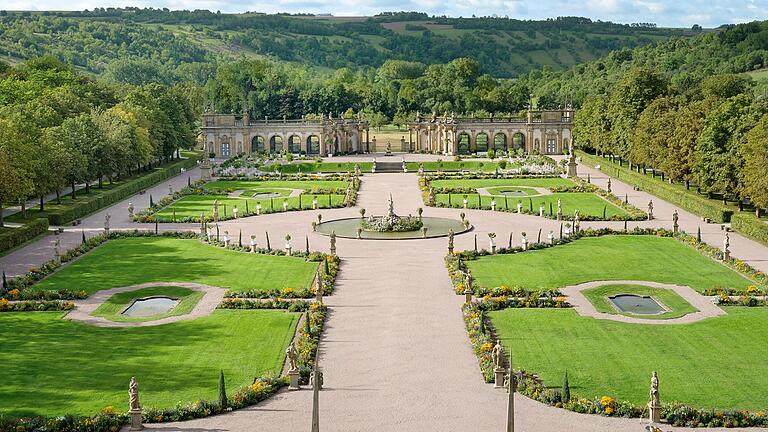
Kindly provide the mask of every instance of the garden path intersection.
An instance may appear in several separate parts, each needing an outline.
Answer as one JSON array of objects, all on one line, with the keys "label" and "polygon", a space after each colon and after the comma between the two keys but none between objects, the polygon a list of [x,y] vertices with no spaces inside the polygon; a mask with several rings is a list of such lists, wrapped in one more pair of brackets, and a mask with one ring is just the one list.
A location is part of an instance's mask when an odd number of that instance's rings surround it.
[{"label": "garden path intersection", "polygon": [[[392,241],[338,239],[337,250],[342,262],[334,294],[324,299],[330,311],[319,349],[319,361],[326,383],[320,395],[320,425],[326,431],[504,431],[507,394],[483,382],[461,315],[462,298],[454,292],[442,259],[446,252],[446,238]],[[359,216],[359,208],[365,208],[368,214],[385,214],[390,192],[400,214],[416,213],[416,208],[423,207],[425,216],[457,218],[463,210],[475,230],[455,237],[456,250],[472,249],[475,235],[483,248],[491,231],[503,238],[512,233],[559,230],[559,222],[530,215],[501,212],[424,207],[416,173],[410,174],[365,174],[355,208],[268,214],[222,222],[222,229],[249,238],[253,234],[262,245],[267,231],[275,240],[289,233],[299,245],[307,235],[312,250],[328,251],[328,238],[312,231],[311,224],[320,212],[325,220]],[[150,424],[147,429],[159,431],[297,431],[310,429],[312,391],[283,391],[256,406],[223,415],[180,423]],[[643,431],[642,421],[579,414],[545,405],[516,394],[517,432]],[[127,202],[131,200],[137,208],[146,207],[150,193],[157,199],[168,191],[167,182],[84,219],[82,226],[88,236],[102,225],[106,211],[112,215],[112,229],[154,229],[154,225],[138,225],[127,220]],[[50,235],[0,258],[0,265],[12,276],[52,258]],[[768,248],[732,233],[731,253],[761,271],[768,271]],[[716,247],[722,243],[722,233],[717,225],[701,223],[696,216],[680,210],[680,229],[693,233],[701,224],[703,240]],[[672,206],[654,197],[656,221],[631,222],[631,227],[671,227]],[[618,197],[628,193],[630,203],[643,209],[651,196],[614,179],[611,186]],[[63,248],[75,246],[81,237],[80,226],[61,235]],[[580,165],[580,174],[590,173],[593,182],[604,188],[605,175]],[[197,224],[160,224],[160,230],[199,229]],[[582,226],[623,228],[623,222],[582,222]],[[186,184],[189,171],[172,180],[173,184]],[[420,155],[409,155],[407,159],[427,159]]]}]

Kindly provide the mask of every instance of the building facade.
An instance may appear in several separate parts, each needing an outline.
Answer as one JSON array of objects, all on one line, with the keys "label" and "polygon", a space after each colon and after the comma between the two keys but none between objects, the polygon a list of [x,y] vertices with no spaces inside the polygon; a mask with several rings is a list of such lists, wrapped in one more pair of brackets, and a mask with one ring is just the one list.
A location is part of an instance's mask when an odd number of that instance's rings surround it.
[{"label": "building facade", "polygon": [[417,114],[416,120],[409,124],[411,151],[422,151],[447,155],[468,154],[478,152],[486,152],[490,149],[505,151],[523,149],[526,153],[555,154],[562,154],[572,145],[572,130],[574,111],[570,106],[564,109],[547,111],[537,110],[528,110],[526,117],[458,118],[450,115],[425,117]]},{"label": "building facade", "polygon": [[338,119],[322,116],[317,120],[275,120],[267,119],[254,121],[246,114],[218,114],[207,112],[203,114],[202,137],[206,152],[215,154],[217,158],[229,158],[239,154],[287,152],[291,153],[324,156],[335,154],[360,153],[368,151],[368,125],[366,121]]}]

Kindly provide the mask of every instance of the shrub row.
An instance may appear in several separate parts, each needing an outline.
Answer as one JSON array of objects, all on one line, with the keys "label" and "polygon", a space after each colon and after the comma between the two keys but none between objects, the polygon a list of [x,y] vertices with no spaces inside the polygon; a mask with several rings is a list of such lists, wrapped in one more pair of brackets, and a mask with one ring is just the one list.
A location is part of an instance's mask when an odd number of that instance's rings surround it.
[{"label": "shrub row", "polygon": [[46,218],[37,218],[20,227],[10,229],[6,232],[0,233],[0,252],[8,250],[24,243],[47,231],[49,226],[48,219]]},{"label": "shrub row", "polygon": [[614,176],[624,182],[640,188],[645,191],[695,214],[705,217],[719,223],[725,223],[730,222],[733,211],[718,202],[692,192],[683,190],[679,187],[633,171],[628,168],[613,165],[605,166],[610,162],[606,159],[579,151],[578,154],[584,162],[592,166],[601,165],[601,171]]},{"label": "shrub row", "polygon": [[40,311],[64,311],[73,309],[75,305],[71,302],[57,301],[44,301],[40,302],[34,301],[28,301],[10,302],[6,299],[0,297],[0,312],[17,312]]},{"label": "shrub row", "polygon": [[128,181],[98,195],[93,197],[81,197],[66,208],[50,210],[46,214],[51,225],[62,225],[111,205],[152,186],[166,179],[179,174],[181,169],[195,167],[197,162],[194,157],[177,161],[167,166],[156,169],[149,173]]},{"label": "shrub row", "polygon": [[731,227],[736,231],[752,239],[762,243],[768,246],[768,224],[754,216],[753,214],[741,213],[736,213],[731,218]]}]

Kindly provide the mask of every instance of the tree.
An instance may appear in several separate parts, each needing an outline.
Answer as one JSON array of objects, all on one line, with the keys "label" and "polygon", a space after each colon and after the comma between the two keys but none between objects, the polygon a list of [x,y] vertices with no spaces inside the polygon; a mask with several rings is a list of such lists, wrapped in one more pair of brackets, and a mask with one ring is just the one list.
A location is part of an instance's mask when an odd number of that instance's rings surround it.
[{"label": "tree", "polygon": [[742,155],[744,159],[744,165],[741,175],[741,181],[744,186],[743,191],[744,196],[748,197],[755,208],[759,217],[759,208],[768,208],[768,166],[768,113],[761,118],[759,122],[747,135],[747,141],[742,150]]},{"label": "tree", "polygon": [[218,398],[219,404],[222,410],[226,410],[228,407],[228,400],[226,392],[225,384],[225,380],[223,370],[221,370],[220,373],[218,389]]},{"label": "tree", "polygon": [[637,164],[659,167],[667,154],[667,146],[671,143],[676,123],[677,101],[675,97],[660,97],[651,102],[641,114],[638,119],[634,133],[631,138],[628,157]]},{"label": "tree", "polygon": [[22,194],[24,180],[11,162],[10,156],[5,148],[0,147],[0,227],[4,227],[3,212],[3,208],[5,203],[15,202]]},{"label": "tree", "polygon": [[697,101],[681,106],[676,112],[674,129],[666,148],[666,153],[660,163],[660,167],[671,179],[684,181],[687,189],[690,185],[690,182],[693,178],[693,167],[696,160],[696,143],[701,130],[706,113],[711,105],[708,101]]},{"label": "tree", "polygon": [[669,83],[656,69],[644,68],[634,68],[627,72],[616,85],[611,93],[608,103],[608,117],[611,123],[611,153],[623,157],[628,157],[632,136],[637,120],[642,111],[656,98],[668,92]]},{"label": "tree", "polygon": [[568,402],[571,398],[569,381],[568,378],[568,373],[566,368],[564,375],[564,380],[561,395],[561,400],[564,402]]},{"label": "tree", "polygon": [[602,153],[606,153],[611,150],[610,141],[610,121],[607,115],[608,99],[606,96],[592,96],[587,99],[581,109],[576,112],[573,131],[576,142],[580,148],[590,148]]}]

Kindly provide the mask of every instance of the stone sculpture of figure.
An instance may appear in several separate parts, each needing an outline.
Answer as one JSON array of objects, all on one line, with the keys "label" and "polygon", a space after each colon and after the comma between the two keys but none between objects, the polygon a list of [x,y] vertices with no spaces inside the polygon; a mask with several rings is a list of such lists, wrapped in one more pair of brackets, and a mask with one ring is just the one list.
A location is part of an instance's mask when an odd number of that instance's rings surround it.
[{"label": "stone sculpture of figure", "polygon": [[56,259],[59,259],[61,255],[60,244],[60,239],[57,238],[54,242],[54,252]]},{"label": "stone sculpture of figure", "polygon": [[233,212],[233,216],[236,220],[238,217],[238,211],[237,206],[234,206],[232,212]]},{"label": "stone sculpture of figure", "polygon": [[448,251],[451,255],[452,254],[454,249],[454,231],[451,229],[449,229],[448,234]]},{"label": "stone sculpture of figure", "polygon": [[724,252],[728,252],[729,251],[730,241],[729,234],[730,233],[726,232],[723,244],[723,250]]},{"label": "stone sculpture of figure", "polygon": [[652,220],[653,218],[653,209],[654,207],[653,202],[651,199],[648,204],[648,220]]},{"label": "stone sculpture of figure", "polygon": [[330,235],[330,249],[331,255],[336,255],[336,236],[335,231],[331,231],[333,232]]},{"label": "stone sculpture of figure", "polygon": [[173,195],[173,188],[171,184],[168,185],[169,189],[169,195]]},{"label": "stone sculpture of figure", "polygon": [[607,185],[607,190],[609,193],[612,192],[612,185],[611,178],[608,178]]},{"label": "stone sculpture of figure", "polygon": [[288,359],[290,367],[290,371],[298,371],[298,352],[292,343],[286,350],[286,355]]},{"label": "stone sculpture of figure", "polygon": [[659,386],[659,382],[658,377],[655,370],[652,375],[651,381],[650,394],[650,405],[656,407],[660,406]]},{"label": "stone sculpture of figure", "polygon": [[491,352],[491,355],[495,370],[496,369],[502,369],[504,365],[502,365],[504,357],[503,348],[501,345],[499,340],[497,339],[496,343]]},{"label": "stone sculpture of figure", "polygon": [[215,199],[213,205],[213,216],[214,222],[218,222],[219,218],[219,203],[218,199]]},{"label": "stone sculpture of figure", "polygon": [[557,203],[557,211],[558,213],[562,213],[562,209],[561,200],[562,199],[558,198]]},{"label": "stone sculpture of figure", "polygon": [[106,213],[105,216],[104,225],[104,229],[107,235],[108,234],[109,234],[110,227],[110,223],[111,215],[108,213]]},{"label": "stone sculpture of figure", "polygon": [[138,384],[135,378],[136,377],[132,377],[129,384],[129,410],[134,412],[142,410],[139,399],[139,393]]},{"label": "stone sculpture of figure", "polygon": [[255,235],[251,235],[250,238],[250,249],[252,253],[255,252],[256,242],[255,237],[256,237]]},{"label": "stone sculpture of figure", "polygon": [[574,233],[577,233],[580,227],[580,215],[578,210],[576,210],[575,213],[573,227]]},{"label": "stone sculpture of figure", "polygon": [[673,230],[676,234],[678,232],[679,226],[679,215],[677,209],[673,212],[673,217],[672,215],[673,221]]},{"label": "stone sculpture of figure", "polygon": [[133,219],[134,213],[135,208],[132,202],[129,202],[128,207],[129,218],[132,219]]}]

